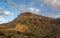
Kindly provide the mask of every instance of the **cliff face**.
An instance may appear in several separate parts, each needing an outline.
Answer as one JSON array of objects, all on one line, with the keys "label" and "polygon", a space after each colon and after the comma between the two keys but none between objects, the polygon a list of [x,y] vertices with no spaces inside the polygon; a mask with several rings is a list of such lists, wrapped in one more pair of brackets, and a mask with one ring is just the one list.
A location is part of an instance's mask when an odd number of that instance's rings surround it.
[{"label": "cliff face", "polygon": [[33,14],[29,12],[24,12],[26,13],[21,13],[17,18],[10,22],[9,23],[0,25],[0,31],[1,35],[0,33],[0,38],[60,38],[60,23],[59,25],[60,21],[59,22],[60,19],[55,19],[46,17],[39,15]]}]

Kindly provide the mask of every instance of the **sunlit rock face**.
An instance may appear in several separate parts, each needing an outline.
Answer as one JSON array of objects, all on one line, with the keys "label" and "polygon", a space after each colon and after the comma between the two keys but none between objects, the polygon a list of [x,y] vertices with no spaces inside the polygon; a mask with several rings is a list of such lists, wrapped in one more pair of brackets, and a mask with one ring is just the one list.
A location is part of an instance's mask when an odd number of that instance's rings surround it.
[{"label": "sunlit rock face", "polygon": [[[60,24],[58,22],[56,25],[57,20],[58,20],[60,19],[55,19],[46,17],[44,16],[33,14],[29,12],[23,12],[25,13],[21,13],[20,16],[19,14],[17,18],[10,22],[5,24],[1,24],[0,27],[0,36],[2,36],[2,38],[7,38],[5,37],[12,38],[60,38],[60,26],[59,28]],[[53,36],[52,37],[52,35],[53,35]]]}]

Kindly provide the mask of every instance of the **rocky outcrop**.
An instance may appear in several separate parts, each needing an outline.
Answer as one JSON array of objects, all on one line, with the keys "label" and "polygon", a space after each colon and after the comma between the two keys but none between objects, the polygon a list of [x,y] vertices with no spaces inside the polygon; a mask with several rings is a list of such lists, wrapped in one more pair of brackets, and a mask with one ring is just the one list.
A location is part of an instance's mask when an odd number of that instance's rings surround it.
[{"label": "rocky outcrop", "polygon": [[[26,13],[21,13],[20,16],[19,14],[17,18],[10,22],[5,24],[2,24],[0,27],[1,31],[0,29],[0,38],[60,38],[60,23],[55,23],[58,22],[60,22],[59,20],[60,20],[60,19],[57,19],[50,18],[40,15],[33,14],[29,12],[24,12]],[[57,20],[58,20],[59,21],[57,21]]]}]

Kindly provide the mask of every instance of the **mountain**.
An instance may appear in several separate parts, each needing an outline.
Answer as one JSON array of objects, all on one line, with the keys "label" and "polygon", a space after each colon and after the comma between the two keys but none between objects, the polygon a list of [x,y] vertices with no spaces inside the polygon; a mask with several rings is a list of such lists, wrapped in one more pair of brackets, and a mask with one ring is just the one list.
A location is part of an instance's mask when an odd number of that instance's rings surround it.
[{"label": "mountain", "polygon": [[60,38],[60,18],[55,19],[53,18],[46,17],[41,15],[37,15],[29,12],[23,12],[25,13],[21,13],[20,16],[19,14],[17,18],[10,22],[5,24],[1,24],[0,27],[0,38]]}]

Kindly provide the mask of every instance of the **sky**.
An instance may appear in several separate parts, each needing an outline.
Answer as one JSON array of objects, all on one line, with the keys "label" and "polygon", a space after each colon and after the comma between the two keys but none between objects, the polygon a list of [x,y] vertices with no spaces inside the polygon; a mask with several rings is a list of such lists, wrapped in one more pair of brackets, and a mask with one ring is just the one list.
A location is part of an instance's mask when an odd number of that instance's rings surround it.
[{"label": "sky", "polygon": [[13,20],[19,15],[21,14],[19,13],[28,12],[29,12],[40,15],[52,18],[60,18],[60,0],[0,0],[0,24],[7,23]]}]

